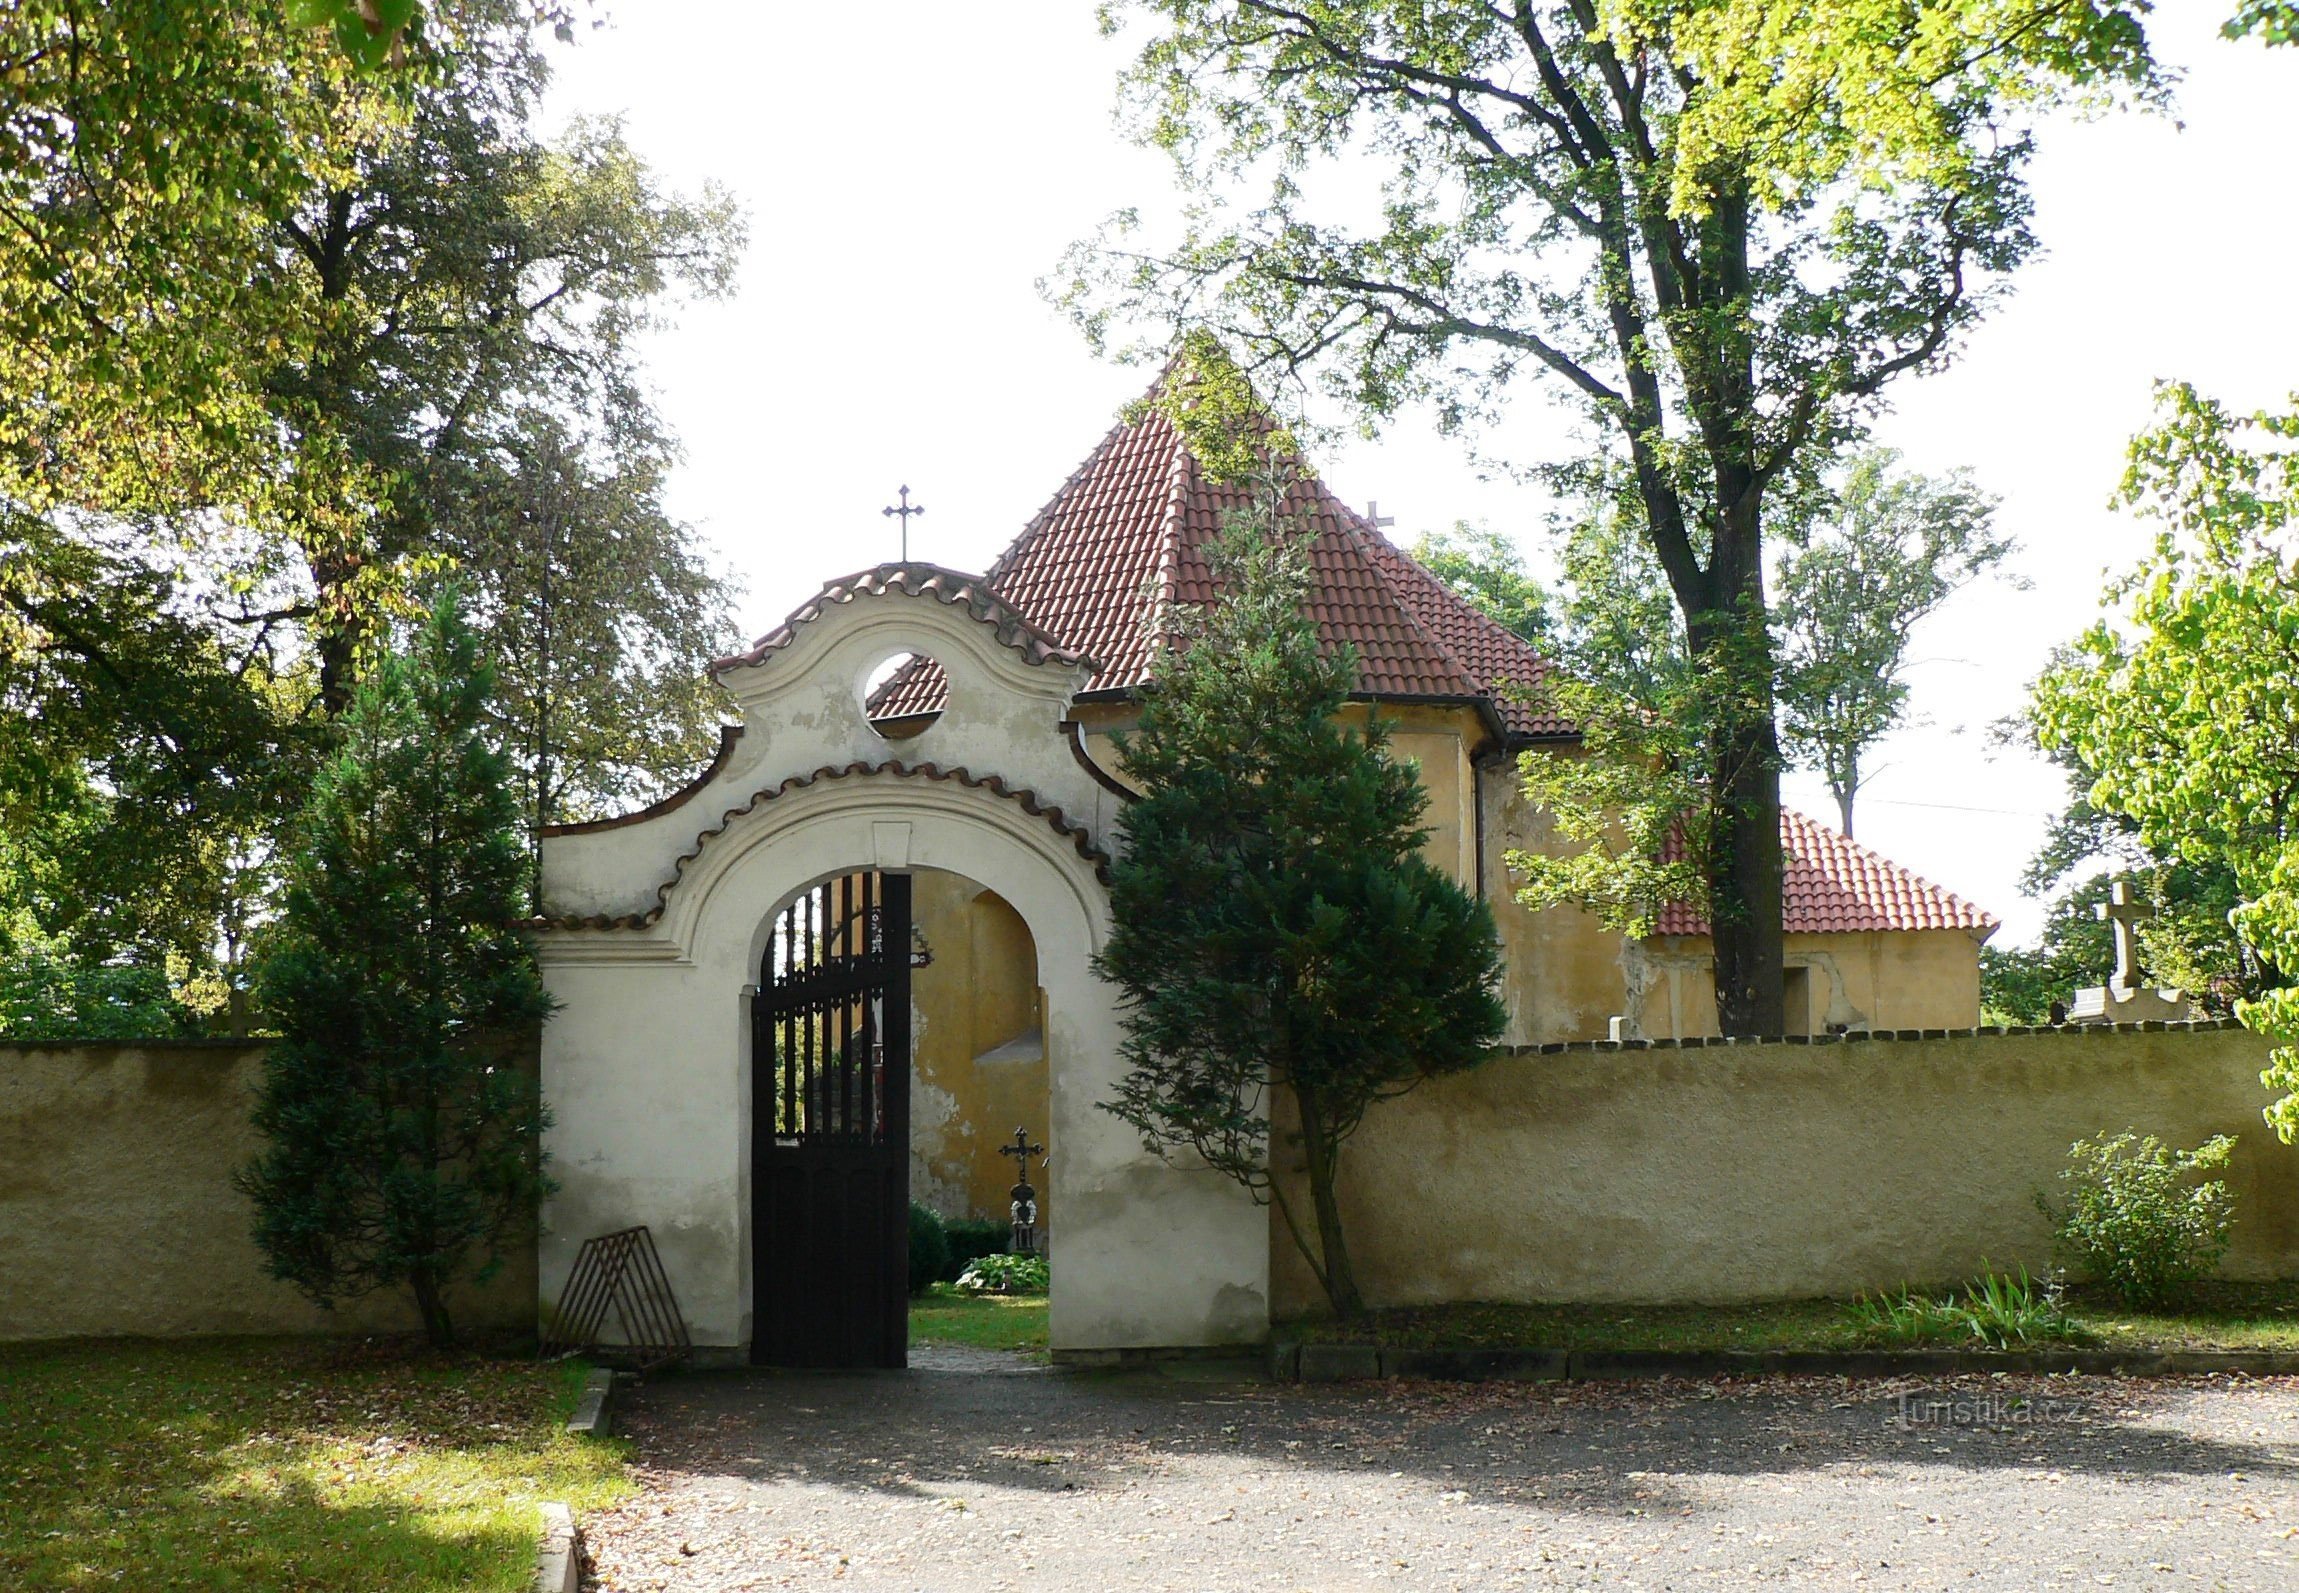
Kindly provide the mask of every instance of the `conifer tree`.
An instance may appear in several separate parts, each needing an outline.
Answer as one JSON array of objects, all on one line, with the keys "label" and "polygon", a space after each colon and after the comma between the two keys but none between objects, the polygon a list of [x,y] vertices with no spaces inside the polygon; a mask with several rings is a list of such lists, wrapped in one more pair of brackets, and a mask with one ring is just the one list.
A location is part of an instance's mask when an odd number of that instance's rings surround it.
[{"label": "conifer tree", "polygon": [[[1411,766],[1389,755],[1387,726],[1375,718],[1359,730],[1340,722],[1354,670],[1347,653],[1323,653],[1308,614],[1305,535],[1279,521],[1283,484],[1262,484],[1260,511],[1236,518],[1210,553],[1220,599],[1196,618],[1143,692],[1141,725],[1123,744],[1125,768],[1147,791],[1119,820],[1126,846],[1113,878],[1114,928],[1098,967],[1123,993],[1128,1071],[1108,1109],[1141,1131],[1146,1147],[1168,1157],[1189,1151],[1276,1207],[1338,1315],[1363,1310],[1335,1195],[1342,1148],[1373,1106],[1435,1075],[1473,1067],[1504,1026],[1496,937],[1489,910],[1419,856],[1425,795]],[[1298,1146],[1272,1147],[1271,1097],[1282,1090],[1298,1109]],[[1296,1211],[1301,1188],[1278,1174],[1286,1163],[1301,1167],[1311,1212]]]},{"label": "conifer tree", "polygon": [[267,1146],[239,1178],[256,1207],[256,1236],[272,1273],[324,1306],[380,1288],[408,1286],[435,1345],[453,1342],[448,1291],[468,1274],[489,1275],[525,1228],[545,1187],[539,1141],[545,1120],[536,1079],[520,1060],[550,1005],[522,928],[526,859],[512,769],[480,734],[492,677],[451,593],[441,599],[405,654],[386,659],[344,719],[341,752],[321,774],[299,823],[279,927],[260,974],[263,1001],[283,1032],[269,1053],[254,1120]]}]

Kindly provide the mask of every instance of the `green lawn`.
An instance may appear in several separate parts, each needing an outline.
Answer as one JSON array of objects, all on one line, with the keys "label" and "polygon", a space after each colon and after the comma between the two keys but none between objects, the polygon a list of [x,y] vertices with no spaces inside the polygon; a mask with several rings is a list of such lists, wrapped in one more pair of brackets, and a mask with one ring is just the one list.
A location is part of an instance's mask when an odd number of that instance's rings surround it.
[{"label": "green lawn", "polygon": [[[1362,1324],[1343,1324],[1327,1319],[1306,1319],[1279,1325],[1278,1336],[1317,1341],[1377,1342],[1398,1347],[1533,1348],[1594,1351],[1833,1350],[1875,1347],[1875,1341],[1862,1335],[1839,1300],[1803,1300],[1752,1305],[1646,1307],[1479,1304],[1378,1311]],[[2069,1312],[2091,1343],[2108,1348],[2299,1350],[2299,1284],[2216,1284],[2201,1287],[2187,1310],[2139,1314],[2079,1292],[2069,1300]]]},{"label": "green lawn", "polygon": [[569,1437],[562,1429],[583,1376],[579,1365],[426,1356],[326,1341],[224,1340],[183,1343],[122,1341],[0,1348],[0,1588],[126,1587],[179,1590],[386,1590],[397,1593],[530,1587],[541,1500],[560,1499],[580,1510],[609,1502],[626,1490],[621,1446]]},{"label": "green lawn", "polygon": [[934,1284],[926,1295],[913,1299],[910,1315],[910,1340],[915,1344],[956,1344],[989,1349],[1028,1351],[1042,1357],[1047,1351],[1049,1302],[1046,1296],[1008,1296],[962,1293],[949,1284]]}]

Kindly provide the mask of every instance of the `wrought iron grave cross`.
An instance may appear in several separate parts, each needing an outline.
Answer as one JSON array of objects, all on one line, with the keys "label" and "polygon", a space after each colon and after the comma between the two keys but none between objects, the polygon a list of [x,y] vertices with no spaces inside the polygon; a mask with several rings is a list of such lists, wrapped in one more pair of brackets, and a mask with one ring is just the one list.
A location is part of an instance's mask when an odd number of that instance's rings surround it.
[{"label": "wrought iron grave cross", "polygon": [[2112,983],[2120,989],[2137,989],[2141,982],[2136,943],[2136,928],[2139,923],[2154,916],[2153,908],[2137,900],[2127,879],[2117,879],[2112,885],[2110,902],[2095,904],[2095,913],[2100,920],[2111,923],[2117,961]]},{"label": "wrought iron grave cross", "polygon": [[901,556],[904,563],[908,562],[907,532],[909,518],[926,512],[923,505],[912,505],[909,500],[910,490],[905,483],[899,490],[899,507],[889,506],[882,509],[882,516],[899,517],[901,525]]},{"label": "wrought iron grave cross", "polygon": [[1011,1189],[1011,1224],[1010,1253],[1025,1255],[1037,1253],[1037,1194],[1029,1179],[1028,1160],[1033,1155],[1043,1156],[1046,1146],[1031,1141],[1025,1128],[1017,1127],[1013,1143],[1000,1147],[1000,1155],[1017,1157],[1018,1181]]}]

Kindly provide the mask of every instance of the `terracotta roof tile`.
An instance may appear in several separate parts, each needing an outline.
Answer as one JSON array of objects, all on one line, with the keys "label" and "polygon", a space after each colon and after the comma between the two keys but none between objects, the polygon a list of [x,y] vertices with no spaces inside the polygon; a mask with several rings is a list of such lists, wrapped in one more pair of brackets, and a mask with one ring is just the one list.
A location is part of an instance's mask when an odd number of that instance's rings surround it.
[{"label": "terracotta roof tile", "polygon": [[738,667],[757,665],[792,642],[798,629],[820,615],[829,606],[892,591],[933,598],[962,607],[995,630],[1001,642],[1021,652],[1032,664],[1049,662],[1092,665],[1092,658],[1064,648],[1038,629],[985,583],[984,578],[923,563],[889,563],[833,580],[745,651],[715,660],[707,667],[713,676]]},{"label": "terracotta roof tile", "polygon": [[[1785,857],[1783,920],[1786,933],[1796,934],[1963,929],[1985,938],[2001,925],[1993,915],[1807,815],[1783,807],[1779,826]],[[1706,935],[1710,930],[1705,914],[1679,903],[1662,911],[1657,932],[1670,935]]]},{"label": "terracotta roof tile", "polygon": [[[1060,645],[1103,661],[1085,692],[1121,693],[1144,683],[1152,669],[1157,627],[1175,605],[1209,603],[1215,595],[1206,553],[1228,513],[1245,505],[1250,488],[1209,478],[1170,419],[1154,405],[1143,405],[1135,418],[1117,424],[993,566],[982,583]],[[1327,644],[1353,647],[1360,695],[1482,704],[1514,737],[1571,734],[1571,726],[1510,699],[1506,688],[1536,681],[1549,667],[1531,647],[1471,607],[1390,543],[1306,472],[1289,490],[1284,507],[1312,527],[1310,612]],[[937,668],[922,661],[895,675],[872,700],[874,716],[894,719],[938,710],[946,689]]]}]

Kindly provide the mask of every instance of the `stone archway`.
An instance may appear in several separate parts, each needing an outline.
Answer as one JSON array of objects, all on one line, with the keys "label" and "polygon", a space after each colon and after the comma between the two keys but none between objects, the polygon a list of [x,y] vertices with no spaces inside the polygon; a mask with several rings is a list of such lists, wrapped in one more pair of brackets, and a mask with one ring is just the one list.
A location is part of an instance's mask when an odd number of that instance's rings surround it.
[{"label": "stone archway", "polygon": [[[1092,963],[1109,927],[1103,875],[1116,798],[1082,766],[1064,727],[1081,668],[949,572],[895,566],[834,586],[721,676],[744,707],[744,726],[698,786],[627,820],[568,829],[545,839],[545,893],[559,915],[542,948],[547,978],[562,1008],[543,1040],[544,1089],[555,1118],[548,1143],[560,1189],[546,1208],[540,1267],[544,1300],[552,1300],[584,1236],[642,1221],[653,1229],[697,1343],[734,1351],[751,1340],[755,1310],[748,1142],[754,1076],[747,1008],[777,907],[813,883],[852,870],[948,870],[996,893],[1028,927],[1045,996],[1052,1190],[1065,1230],[1051,1326],[1057,1354],[1250,1343],[1267,1335],[1268,1249],[1264,1217],[1233,1184],[1158,1162],[1101,1106],[1119,1077],[1117,1012]],[[948,708],[895,750],[868,721],[861,684],[895,652],[930,657],[949,677]]]}]

